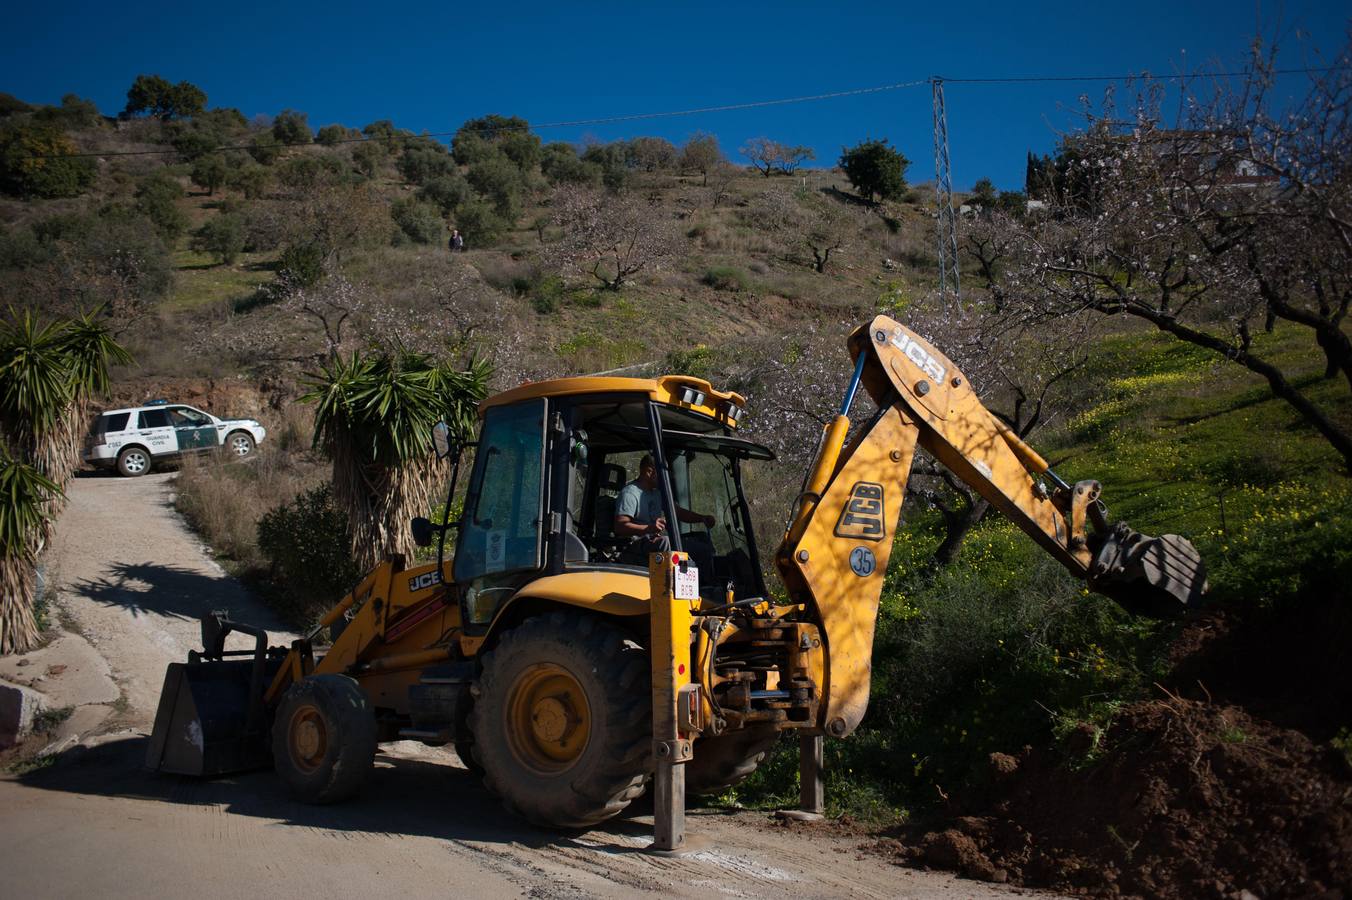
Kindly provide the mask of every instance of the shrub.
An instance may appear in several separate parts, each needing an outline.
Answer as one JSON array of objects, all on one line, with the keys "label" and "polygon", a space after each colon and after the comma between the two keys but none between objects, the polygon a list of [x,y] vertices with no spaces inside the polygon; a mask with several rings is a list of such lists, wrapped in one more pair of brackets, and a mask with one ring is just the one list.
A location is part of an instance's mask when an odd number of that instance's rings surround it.
[{"label": "shrub", "polygon": [[467,174],[468,181],[481,196],[492,204],[498,216],[512,224],[520,217],[522,210],[522,196],[525,185],[520,171],[511,160],[501,154],[493,154],[471,165]]},{"label": "shrub", "polygon": [[353,163],[359,173],[371,178],[377,173],[388,157],[388,152],[385,145],[375,140],[369,140],[356,146],[352,154]]},{"label": "shrub", "polygon": [[416,195],[420,199],[434,204],[446,215],[452,215],[459,206],[472,198],[473,192],[468,182],[457,171],[434,179],[421,186]]},{"label": "shrub", "polygon": [[571,183],[592,186],[599,186],[602,179],[602,171],[599,165],[581,160],[572,144],[561,142],[555,142],[544,147],[541,162],[541,172],[551,184]]},{"label": "shrub", "polygon": [[77,152],[76,147],[58,127],[44,123],[9,125],[0,132],[0,191],[25,198],[52,198],[77,196],[93,183],[97,169],[92,159],[70,156]]},{"label": "shrub", "polygon": [[421,185],[435,179],[451,175],[457,171],[455,161],[443,145],[429,138],[415,138],[408,141],[396,165],[399,172],[408,182]]},{"label": "shrub", "polygon": [[136,192],[136,209],[154,223],[159,234],[167,241],[173,242],[187,227],[189,221],[178,205],[185,193],[180,183],[163,169],[157,169],[139,182]]},{"label": "shrub", "polygon": [[331,486],[327,483],[300,494],[291,501],[274,507],[259,520],[257,528],[258,549],[268,563],[270,576],[277,589],[273,605],[285,616],[294,622],[310,622],[350,590],[361,575],[350,555],[347,516],[334,501]]},{"label": "shrub", "polygon": [[537,313],[548,314],[557,311],[564,297],[565,287],[563,280],[560,276],[553,274],[537,276],[528,282],[525,293],[530,299],[532,307]]},{"label": "shrub", "polygon": [[455,226],[465,238],[466,248],[492,246],[508,228],[508,223],[500,217],[492,205],[481,199],[476,198],[461,205],[455,214],[453,221]]},{"label": "shrub", "polygon": [[285,145],[304,144],[310,143],[313,139],[313,135],[308,123],[306,113],[287,109],[275,116],[272,127],[272,134],[278,142]]},{"label": "shrub", "polygon": [[705,284],[717,290],[739,292],[749,290],[751,283],[748,274],[741,269],[733,266],[719,266],[708,269],[701,280]]},{"label": "shrub", "polygon": [[246,240],[246,230],[244,220],[239,213],[222,213],[209,220],[194,233],[192,244],[193,249],[212,254],[223,264],[232,265],[244,248]]},{"label": "shrub", "polygon": [[242,193],[246,198],[251,200],[261,198],[266,191],[271,178],[269,169],[249,159],[229,173],[226,183],[229,187]]},{"label": "shrub", "polygon": [[664,359],[664,370],[671,373],[687,375],[708,379],[714,372],[714,354],[711,348],[703,344],[698,344],[688,350],[677,350],[669,352]]},{"label": "shrub", "polygon": [[446,233],[445,224],[437,206],[414,198],[403,198],[392,203],[391,216],[400,229],[402,234],[415,243],[436,245],[441,243]]},{"label": "shrub", "polygon": [[324,276],[324,256],[322,248],[312,244],[301,243],[292,245],[283,250],[279,260],[278,278],[292,287],[310,287],[318,283]]},{"label": "shrub", "polygon": [[281,144],[271,132],[259,132],[250,143],[249,152],[257,162],[263,165],[272,165],[280,155],[283,148]]},{"label": "shrub", "polygon": [[206,189],[209,196],[214,194],[216,189],[224,186],[233,168],[229,155],[223,152],[205,154],[197,159],[192,168],[190,177],[194,184]]},{"label": "shrub", "polygon": [[287,160],[277,167],[277,178],[283,185],[303,191],[311,191],[322,185],[342,180],[345,176],[344,167],[337,157],[330,153],[297,156]]},{"label": "shrub", "polygon": [[316,140],[319,144],[330,147],[351,139],[354,133],[341,124],[330,124],[319,129]]}]

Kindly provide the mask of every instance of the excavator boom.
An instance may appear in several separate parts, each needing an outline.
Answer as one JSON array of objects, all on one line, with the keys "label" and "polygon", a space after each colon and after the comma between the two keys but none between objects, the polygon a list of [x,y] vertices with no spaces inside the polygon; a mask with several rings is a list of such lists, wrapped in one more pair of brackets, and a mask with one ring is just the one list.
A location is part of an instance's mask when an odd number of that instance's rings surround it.
[{"label": "excavator boom", "polygon": [[[1152,539],[1121,524],[1108,525],[1098,482],[1082,481],[1071,486],[1054,473],[1042,457],[985,408],[960,370],[927,341],[885,315],[877,317],[849,337],[856,370],[839,415],[826,427],[820,450],[775,561],[793,599],[814,608],[829,650],[819,722],[829,735],[843,736],[856,728],[867,706],[874,625],[883,580],[916,447],[920,446],[1023,530],[1073,574],[1129,610],[1159,616],[1179,615],[1206,590],[1205,568],[1191,543],[1174,534]],[[861,385],[879,408],[873,419],[847,444],[849,407]]]}]

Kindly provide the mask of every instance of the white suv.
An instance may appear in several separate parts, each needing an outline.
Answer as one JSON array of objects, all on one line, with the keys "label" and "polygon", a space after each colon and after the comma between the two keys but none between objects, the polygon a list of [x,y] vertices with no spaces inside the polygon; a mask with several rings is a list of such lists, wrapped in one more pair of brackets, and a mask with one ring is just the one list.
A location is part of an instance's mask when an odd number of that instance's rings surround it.
[{"label": "white suv", "polygon": [[151,471],[153,460],[166,460],[224,447],[233,458],[250,457],[266,434],[264,427],[253,419],[221,419],[189,406],[157,400],[140,407],[102,412],[95,422],[85,443],[84,462],[96,467],[116,469],[123,476],[134,477]]}]

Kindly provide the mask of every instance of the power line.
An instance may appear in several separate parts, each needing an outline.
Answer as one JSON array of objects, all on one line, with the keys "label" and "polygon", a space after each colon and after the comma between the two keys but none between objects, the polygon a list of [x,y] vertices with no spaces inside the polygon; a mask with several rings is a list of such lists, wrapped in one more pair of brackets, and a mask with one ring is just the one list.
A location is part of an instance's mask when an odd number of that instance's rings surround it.
[{"label": "power line", "polygon": [[[1154,76],[1147,73],[1132,73],[1116,75],[1052,75],[964,78],[932,77],[870,87],[784,98],[665,111],[640,113],[519,125],[508,125],[474,130],[481,134],[494,135],[506,132],[587,126],[735,111],[828,100],[900,90],[933,84],[937,80],[953,84],[1014,84],[1068,82],[1101,82],[1140,79],[1175,81],[1196,77],[1223,78],[1249,75],[1249,71],[1186,75]],[[56,159],[175,155],[181,151],[170,149],[93,152],[66,154],[32,155],[27,159]],[[407,139],[415,137],[436,138],[453,137],[464,129],[454,131],[427,132],[417,135],[382,135],[340,139],[326,142],[331,145]],[[1271,70],[1274,75],[1326,73],[1349,70],[1350,66],[1330,66]],[[231,144],[205,149],[200,155],[225,151],[254,149],[251,144]],[[279,148],[311,146],[312,142],[280,142],[272,146]]]},{"label": "power line", "polygon": [[[1099,82],[1133,80],[1180,81],[1195,78],[1231,78],[1254,74],[1253,69],[1229,72],[1211,72],[1201,71],[1193,73],[1169,75],[1156,75],[1146,72],[1117,75],[1016,76],[969,78],[942,78],[948,83],[987,84],[1010,84],[1052,82]],[[1275,75],[1327,73],[1348,70],[1350,66],[1331,66],[1327,67],[1311,67],[1270,70],[1268,74]]]}]

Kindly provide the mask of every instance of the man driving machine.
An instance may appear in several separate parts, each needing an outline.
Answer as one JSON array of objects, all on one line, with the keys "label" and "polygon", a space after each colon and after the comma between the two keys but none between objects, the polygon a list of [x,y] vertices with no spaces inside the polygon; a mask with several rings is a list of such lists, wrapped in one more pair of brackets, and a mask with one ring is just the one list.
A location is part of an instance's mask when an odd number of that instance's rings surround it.
[{"label": "man driving machine", "polygon": [[[638,477],[624,486],[618,495],[613,530],[615,537],[629,537],[633,540],[624,554],[634,562],[646,564],[648,553],[668,551],[671,547],[655,465],[652,455],[644,455],[640,461]],[[689,524],[701,524],[712,528],[716,521],[713,516],[700,514],[678,506],[676,510],[678,521]]]}]

